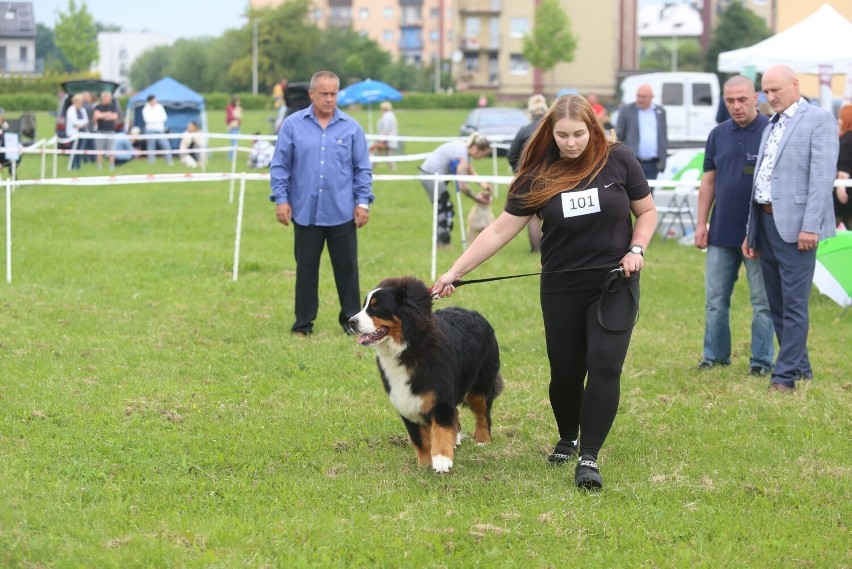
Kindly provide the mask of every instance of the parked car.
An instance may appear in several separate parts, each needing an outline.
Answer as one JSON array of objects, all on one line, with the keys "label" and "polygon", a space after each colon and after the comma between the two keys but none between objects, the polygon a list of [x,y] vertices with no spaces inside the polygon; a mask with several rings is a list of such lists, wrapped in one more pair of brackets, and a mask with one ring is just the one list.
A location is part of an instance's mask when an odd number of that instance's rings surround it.
[{"label": "parked car", "polygon": [[288,116],[293,113],[306,108],[311,104],[309,93],[310,82],[295,82],[289,83],[284,93],[284,97],[287,108],[286,115]]},{"label": "parked car", "polygon": [[[124,129],[124,115],[117,97],[117,93],[120,86],[118,82],[90,79],[92,80],[73,80],[61,83],[63,91],[60,100],[56,118],[56,135],[60,138],[65,138],[66,134],[65,127],[65,121],[67,109],[72,103],[71,99],[76,93],[91,92],[96,99],[104,91],[110,91],[113,95],[114,99],[119,110],[119,118],[116,128],[116,132],[122,132]],[[71,147],[70,143],[60,143],[59,148],[67,149]],[[98,104],[95,99],[92,104]]]},{"label": "parked car", "polygon": [[519,129],[529,123],[529,117],[521,109],[502,107],[481,107],[471,111],[460,130],[462,137],[477,132],[484,135],[493,142],[503,142],[498,148],[498,155],[505,156],[509,145]]}]

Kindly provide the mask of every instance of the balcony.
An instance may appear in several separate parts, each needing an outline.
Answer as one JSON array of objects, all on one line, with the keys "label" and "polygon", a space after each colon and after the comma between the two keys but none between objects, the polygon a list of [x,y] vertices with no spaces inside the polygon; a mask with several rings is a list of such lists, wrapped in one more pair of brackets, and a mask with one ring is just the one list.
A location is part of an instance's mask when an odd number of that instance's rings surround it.
[{"label": "balcony", "polygon": [[465,51],[478,51],[482,48],[478,37],[469,37],[467,38],[461,38],[459,45],[460,50]]},{"label": "balcony", "polygon": [[4,59],[0,58],[0,73],[7,74],[29,74],[37,72],[36,65],[36,61],[31,59],[26,60],[8,59]]},{"label": "balcony", "polygon": [[403,17],[400,19],[399,26],[401,28],[423,28],[423,20],[420,18]]},{"label": "balcony", "polygon": [[464,15],[480,14],[487,15],[497,15],[501,13],[502,9],[502,0],[459,0],[458,9],[459,14]]},{"label": "balcony", "polygon": [[326,21],[326,26],[330,28],[350,28],[353,22],[351,17],[347,16],[329,16]]}]

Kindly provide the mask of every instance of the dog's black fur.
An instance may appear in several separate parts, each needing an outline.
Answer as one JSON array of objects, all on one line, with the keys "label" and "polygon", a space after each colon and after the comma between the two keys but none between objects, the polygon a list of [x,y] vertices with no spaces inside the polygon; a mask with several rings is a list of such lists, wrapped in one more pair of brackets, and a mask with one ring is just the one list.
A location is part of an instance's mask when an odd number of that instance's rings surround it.
[{"label": "dog's black fur", "polygon": [[503,380],[500,374],[499,348],[493,329],[484,317],[474,311],[453,307],[432,312],[432,297],[425,284],[414,277],[386,279],[367,295],[364,308],[349,321],[351,328],[360,335],[359,343],[376,348],[378,366],[385,389],[402,418],[422,465],[432,465],[437,472],[446,472],[452,467],[453,449],[460,439],[457,405],[464,404],[471,408],[476,418],[475,441],[481,444],[491,440],[491,410],[493,402],[503,389]]}]

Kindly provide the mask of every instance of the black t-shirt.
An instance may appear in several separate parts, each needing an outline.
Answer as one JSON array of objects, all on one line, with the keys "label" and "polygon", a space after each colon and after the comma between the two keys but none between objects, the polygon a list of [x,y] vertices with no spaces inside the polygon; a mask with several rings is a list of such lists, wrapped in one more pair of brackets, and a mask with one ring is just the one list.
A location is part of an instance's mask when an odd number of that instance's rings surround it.
[{"label": "black t-shirt", "polygon": [[[612,146],[607,162],[599,174],[587,183],[582,183],[575,189],[556,195],[539,210],[522,207],[514,195],[510,195],[504,210],[510,214],[518,216],[540,215],[543,221],[541,248],[542,272],[589,268],[589,270],[542,275],[541,291],[556,291],[580,288],[599,288],[608,270],[616,267],[629,248],[633,231],[630,202],[649,196],[651,191],[640,165],[631,151],[622,144]],[[603,266],[609,269],[591,270]]]},{"label": "black t-shirt", "polygon": [[[115,132],[117,120],[104,120],[102,119],[97,121],[97,130],[100,132]],[[112,101],[108,104],[99,103],[94,109],[101,112],[113,112],[118,113],[118,109],[114,101]]]}]

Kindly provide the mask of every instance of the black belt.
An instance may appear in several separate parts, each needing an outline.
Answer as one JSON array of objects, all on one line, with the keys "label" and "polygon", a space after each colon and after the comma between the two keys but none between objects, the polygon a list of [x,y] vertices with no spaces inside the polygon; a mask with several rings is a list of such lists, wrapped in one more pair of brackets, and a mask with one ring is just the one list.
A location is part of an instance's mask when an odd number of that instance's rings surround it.
[{"label": "black belt", "polygon": [[766,204],[755,202],[754,202],[756,206],[757,206],[763,210],[766,214],[772,215],[773,213],[773,209],[771,204]]},{"label": "black belt", "polygon": [[651,159],[640,159],[638,160],[642,163],[656,163],[658,160],[658,158],[653,158]]}]

